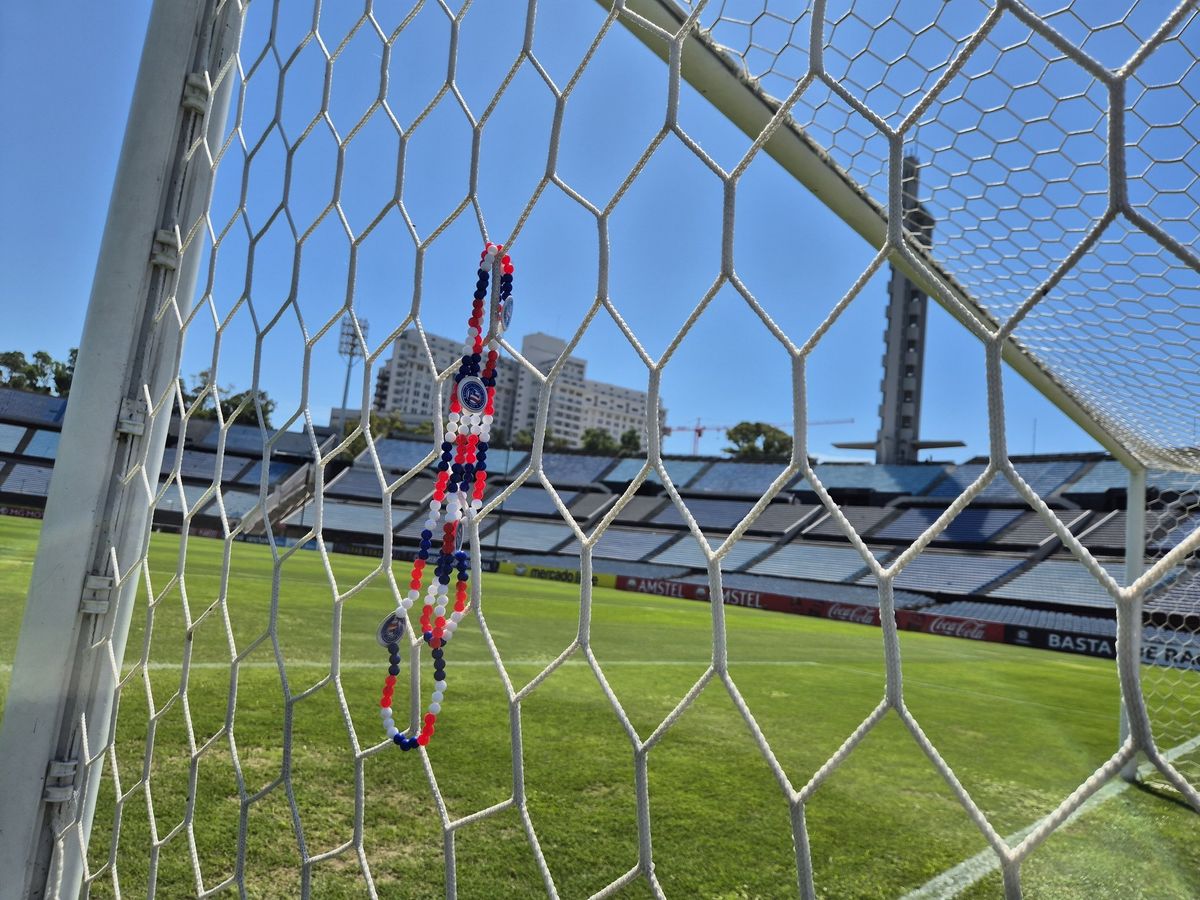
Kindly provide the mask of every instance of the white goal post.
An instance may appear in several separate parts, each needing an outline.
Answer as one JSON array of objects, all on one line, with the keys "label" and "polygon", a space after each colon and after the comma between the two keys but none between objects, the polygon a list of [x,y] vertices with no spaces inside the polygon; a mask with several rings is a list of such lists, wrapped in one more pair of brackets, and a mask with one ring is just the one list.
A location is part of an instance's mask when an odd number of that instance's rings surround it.
[{"label": "white goal post", "polygon": [[[459,832],[515,809],[548,895],[558,892],[526,803],[522,704],[572,656],[592,669],[632,747],[638,850],[627,871],[598,892],[607,897],[639,879],[660,896],[650,832],[651,751],[710,684],[728,693],[779,786],[791,822],[797,892],[817,897],[806,817],[809,801],[885,717],[899,720],[995,856],[1008,897],[1020,897],[1022,864],[1108,781],[1134,775],[1140,760],[1199,812],[1196,769],[1177,764],[1158,727],[1175,701],[1167,681],[1147,698],[1141,678],[1145,600],[1200,552],[1192,500],[1147,499],[1147,470],[1200,473],[1200,450],[1188,439],[1196,384],[1165,385],[1194,355],[1156,332],[1118,336],[1162,356],[1142,382],[1084,326],[1088,269],[1128,240],[1156,261],[1155,277],[1184,291],[1200,273],[1195,216],[1171,217],[1130,187],[1137,139],[1134,81],[1162,45],[1196,55],[1180,38],[1200,0],[1186,0],[1148,26],[1119,19],[1132,48],[1117,61],[1094,55],[1086,34],[1020,0],[985,2],[973,26],[963,26],[894,110],[873,108],[881,83],[860,92],[853,66],[859,49],[837,43],[854,5],[813,0],[793,17],[726,0],[601,0],[604,23],[553,76],[540,17],[563,14],[558,0],[509,4],[524,34],[482,97],[465,96],[470,60],[455,55],[473,5],[424,0],[383,28],[381,3],[362,2],[347,33],[321,35],[321,0],[301,16],[278,0],[155,0],[147,32],[0,731],[0,874],[0,896],[75,896],[108,883],[121,892],[116,849],[126,807],[146,806],[150,885],[162,852],[186,844],[198,895],[245,888],[248,790],[234,749],[240,804],[234,866],[215,875],[204,870],[192,829],[197,800],[191,788],[178,816],[157,821],[150,774],[157,723],[182,708],[192,787],[202,760],[231,735],[238,703],[237,671],[253,652],[273,647],[284,698],[280,741],[290,753],[294,705],[309,692],[287,684],[279,643],[278,596],[296,551],[271,515],[265,474],[256,506],[242,517],[227,514],[219,484],[181,503],[183,544],[200,505],[217,502],[226,564],[213,595],[185,609],[188,643],[196,622],[216,619],[234,647],[226,606],[230,555],[257,513],[272,557],[270,626],[251,646],[231,649],[229,707],[214,732],[196,730],[186,698],[193,649],[179,649],[180,687],[147,713],[144,768],[112,784],[117,730],[132,716],[121,696],[151,686],[154,607],[183,578],[184,553],[166,585],[151,580],[150,545],[154,510],[184,492],[179,461],[163,455],[173,426],[184,432],[220,389],[221,366],[243,365],[255,391],[272,387],[273,352],[300,372],[297,404],[276,418],[311,442],[313,555],[335,583],[323,536],[326,468],[357,439],[385,483],[368,415],[343,439],[319,442],[309,392],[319,377],[313,349],[343,321],[361,322],[355,255],[388,214],[409,244],[390,274],[397,287],[392,322],[371,315],[378,343],[358,347],[366,362],[356,387],[362,411],[371,405],[371,372],[403,331],[416,329],[435,370],[426,335],[448,318],[437,309],[441,252],[468,260],[485,239],[505,243],[519,259],[530,218],[544,194],[558,195],[598,226],[596,293],[557,363],[544,373],[507,342],[501,346],[540,386],[531,455],[470,526],[470,545],[520,486],[543,484],[580,547],[579,634],[525,684],[514,684],[485,620],[487,581],[478,553],[469,583],[487,649],[501,677],[513,759],[510,793],[503,801],[452,819],[427,752],[404,758],[424,769],[437,809],[447,896],[456,896]],[[613,692],[590,645],[593,549],[646,479],[660,479],[704,556],[710,596],[721,597],[726,557],[772,499],[803,475],[878,585],[885,686],[880,702],[815,773],[786,772],[730,674],[723,605],[712,603],[712,661],[677,706],[651,729],[638,732]],[[1121,719],[1117,749],[1030,831],[1013,841],[988,817],[906,705],[894,593],[897,578],[991,482],[1006,482],[1114,601]],[[730,290],[768,328],[792,375],[792,459],[726,541],[709,545],[667,470],[660,417],[648,414],[645,465],[616,503],[587,531],[579,526],[543,467],[552,392],[593,319],[607,320],[639,366],[655,413],[671,355],[722,290]],[[810,355],[871,279],[888,264],[900,268],[981,342],[986,368],[989,461],[975,481],[907,548],[882,564],[820,481],[809,458],[806,366]],[[1055,238],[1051,250],[1020,270],[1020,241],[991,235],[1009,208],[993,194],[945,201],[946,246],[926,248],[903,228],[901,165],[913,148],[931,155],[930,170],[980,123],[954,123],[946,148],[935,137],[938,106],[989,52],[989,35],[1017,26],[1104,97],[1103,128],[1086,130],[1107,152],[1097,216]],[[659,355],[644,346],[608,291],[610,226],[662,140],[683,143],[721,188],[720,250],[713,281]],[[734,246],[735,198],[746,170],[767,155],[869,244],[876,255],[810,332],[789,333],[741,280]],[[1116,579],[1013,465],[1006,435],[1003,364],[1017,372],[1129,471],[1125,577]],[[593,197],[555,169],[566,111],[612,30],[628,31],[660,58],[666,103],[657,132],[614,191]],[[377,217],[350,225],[347,155],[373,116],[386,117],[403,140],[429,132],[443,102],[465,115],[470,187],[437,216],[412,213],[402,202],[403,164]],[[480,173],[492,116],[519,73],[530,70],[553,98],[544,174],[511,210],[493,214]],[[353,758],[354,828],[332,851],[308,848],[288,771],[262,791],[284,793],[309,895],[314,865],[338,856],[379,896],[364,838],[364,768],[388,743],[356,729],[342,690],[341,615],[359,588],[332,587],[327,684],[335,688]],[[423,16],[435,19],[445,58],[433,100],[402,121],[384,102],[407,86],[388,71],[395,44]],[[680,97],[692,90],[749,138],[732,166],[719,164],[689,132]],[[340,59],[351,59],[360,34],[372,38],[360,74],[378,63],[366,114],[344,127],[330,116]],[[325,222],[345,229],[350,247],[343,300],[301,281],[322,259]],[[311,134],[333,143],[319,164],[333,189],[306,222],[297,211],[310,173],[299,160]],[[264,471],[279,440],[252,396],[228,419],[217,416],[218,460],[234,427],[257,427]],[[289,273],[270,297],[252,297],[254,273],[285,226]],[[305,102],[306,128],[284,137],[297,91],[289,76],[307,56],[320,59]],[[280,185],[276,209],[251,225],[247,186],[273,166]],[[201,397],[186,397],[179,378],[194,343],[212,360]],[[89,845],[97,799],[107,779],[112,796],[111,851]],[[863,160],[850,125],[830,128],[823,111],[833,106],[884,149],[879,165]],[[232,258],[247,287],[235,302],[219,308],[214,287]],[[383,492],[382,514],[390,519],[393,499],[435,456],[430,452]],[[221,343],[240,326],[253,344],[252,362],[230,360]],[[753,35],[760,22],[787,25],[784,45],[767,48]],[[385,528],[379,577],[393,590],[391,530]],[[126,647],[134,615],[146,617],[143,648]],[[1196,326],[1166,289],[1155,296],[1190,329]],[[1095,198],[1060,209],[1047,186],[1053,216],[1071,217]],[[447,368],[430,381],[442,400],[454,374]],[[1046,217],[1033,216],[1023,237],[1044,238]],[[282,350],[284,327],[295,327],[302,350]],[[805,61],[788,75],[778,67],[792,49]],[[970,219],[984,202],[1001,210],[986,222]],[[269,100],[260,99],[265,70],[278,76]],[[223,183],[231,186],[218,217],[214,195]],[[261,113],[266,127],[253,134],[249,119]],[[470,246],[443,248],[470,231]],[[945,178],[968,177],[946,162]]]}]

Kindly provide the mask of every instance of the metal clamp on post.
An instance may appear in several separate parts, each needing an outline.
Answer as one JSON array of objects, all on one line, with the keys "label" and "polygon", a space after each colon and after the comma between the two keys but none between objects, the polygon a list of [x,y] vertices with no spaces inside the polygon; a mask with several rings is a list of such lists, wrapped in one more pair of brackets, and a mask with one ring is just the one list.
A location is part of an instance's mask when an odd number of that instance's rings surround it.
[{"label": "metal clamp on post", "polygon": [[121,404],[116,429],[118,434],[140,435],[144,434],[148,408],[146,402],[139,398],[123,398]]},{"label": "metal clamp on post", "polygon": [[151,256],[151,264],[157,266],[172,270],[178,269],[179,255],[180,250],[178,237],[173,229],[158,229],[155,234]]},{"label": "metal clamp on post", "polygon": [[78,763],[74,758],[65,760],[52,760],[48,763],[42,797],[44,803],[61,803],[69,801],[75,792],[74,784]]},{"label": "metal clamp on post", "polygon": [[185,83],[181,104],[184,108],[202,116],[206,111],[210,93],[207,77],[204,73],[192,73],[187,76]]},{"label": "metal clamp on post", "polygon": [[114,584],[114,578],[108,575],[90,574],[86,578],[80,604],[80,611],[85,614],[100,615],[106,614],[109,610],[111,595]]}]

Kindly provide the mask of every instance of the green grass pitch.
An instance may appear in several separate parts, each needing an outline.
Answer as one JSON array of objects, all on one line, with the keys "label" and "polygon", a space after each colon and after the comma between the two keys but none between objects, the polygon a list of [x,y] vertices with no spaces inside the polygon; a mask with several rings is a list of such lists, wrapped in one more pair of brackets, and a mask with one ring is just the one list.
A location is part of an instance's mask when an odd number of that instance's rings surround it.
[{"label": "green grass pitch", "polygon": [[[1118,698],[1113,664],[1074,656],[904,632],[905,697],[924,729],[1002,834],[1012,834],[1048,812],[1114,750]],[[787,804],[723,686],[713,681],[648,757],[655,871],[669,897],[795,897],[795,867]],[[898,720],[889,715],[816,794],[807,813],[817,888],[825,897],[898,897],[985,848],[986,843]],[[561,897],[587,897],[635,865],[637,841],[631,748],[594,676],[576,656],[538,688],[522,706],[528,807]],[[218,540],[190,538],[182,550],[174,535],[152,539],[151,588],[158,597],[148,652],[157,719],[153,753],[146,758],[148,693],[138,678],[124,692],[117,742],[120,776],[127,792],[147,767],[159,840],[184,819],[189,789],[188,735],[180,689],[184,597],[194,620],[187,702],[198,745],[226,722],[230,651],[218,599],[224,548]],[[731,673],[792,782],[803,784],[879,701],[883,690],[880,631],[868,627],[727,607]],[[1023,866],[1028,897],[1200,897],[1200,818],[1169,798],[1130,788],[1055,835]],[[705,604],[596,589],[591,646],[640,735],[648,735],[705,670],[711,649],[711,610]],[[428,753],[452,818],[509,798],[513,779],[508,712],[499,680],[471,616],[449,649],[447,703]],[[382,897],[442,896],[444,889],[439,821],[419,755],[388,748],[365,761],[365,851]],[[290,776],[309,854],[336,848],[353,836],[354,783],[351,745],[332,682],[294,703]],[[578,627],[578,588],[508,576],[484,575],[484,609],[515,685],[523,685],[570,642]],[[300,551],[281,564],[278,601],[279,645],[293,695],[318,684],[330,669],[335,590],[318,553]],[[457,837],[459,897],[537,897],[545,892],[517,814],[510,810],[461,829]],[[248,792],[258,791],[280,777],[285,702],[269,640],[250,654],[239,675],[234,734]],[[344,601],[340,612],[342,682],[358,740],[370,747],[380,736],[376,703],[386,661],[372,631],[393,604],[378,573]],[[206,888],[233,872],[240,806],[228,740],[221,739],[200,760],[195,798],[194,835]],[[251,897],[294,897],[301,883],[296,831],[282,785],[249,807],[246,886]],[[242,650],[268,626],[274,574],[268,547],[239,544],[231,548],[228,611],[236,647]],[[13,625],[0,632],[0,695],[7,684],[39,523],[0,516],[0,616]],[[123,897],[146,895],[151,837],[145,792],[139,787],[125,801],[117,858]],[[188,897],[196,891],[185,828],[162,846],[156,861],[158,897]],[[312,867],[315,897],[366,896],[351,852]],[[108,855],[113,807],[112,780],[106,778],[91,845],[93,865]],[[378,560],[330,557],[337,590],[344,593],[376,571]],[[143,652],[147,604],[141,595],[125,663]],[[963,896],[999,896],[995,872]],[[650,896],[639,880],[622,897]],[[92,896],[112,895],[106,875]]]}]

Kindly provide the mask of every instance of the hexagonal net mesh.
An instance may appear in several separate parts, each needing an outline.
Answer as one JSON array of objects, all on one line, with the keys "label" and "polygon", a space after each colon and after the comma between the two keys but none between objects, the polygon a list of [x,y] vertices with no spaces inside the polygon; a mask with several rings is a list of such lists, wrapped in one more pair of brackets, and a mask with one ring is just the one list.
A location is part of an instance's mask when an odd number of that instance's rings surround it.
[{"label": "hexagonal net mesh", "polygon": [[[1193,654],[1196,491],[1152,493],[1146,574],[1123,586],[1013,466],[1006,444],[1001,359],[1010,363],[1124,462],[1187,473],[1200,469],[1195,432],[1200,331],[1196,96],[1200,90],[1196,4],[1045,2],[874,3],[630,0],[614,3],[277,3],[224,1],[209,8],[179,165],[215,176],[211,199],[162,238],[179,252],[169,271],[199,270],[194,300],[183,277],[163,280],[147,341],[181,336],[199,380],[141,389],[150,424],[173,420],[160,482],[152,441],[120,474],[114,517],[135,504],[173,512],[180,544],[107,545],[119,591],[136,587],[135,643],[126,654],[119,616],[104,620],[88,652],[116,681],[113,725],[82,722],[81,784],[100,795],[95,830],[87,804],[63,804],[55,822],[55,878],[77,866],[91,889],[158,882],[171,865],[186,873],[182,891],[270,893],[280,861],[263,848],[281,835],[305,896],[340,878],[375,896],[397,889],[389,867],[412,848],[394,821],[422,803],[426,817],[400,819],[443,871],[448,895],[480,856],[472,837],[505,822],[550,896],[565,875],[543,848],[525,776],[542,743],[579,756],[545,727],[529,740],[521,712],[570,665],[584,666],[629,750],[636,841],[620,873],[589,888],[605,896],[639,881],[661,895],[651,840],[651,752],[704,697],[726,695],[740,724],[724,739],[756,747],[782,793],[800,893],[816,895],[806,813],[810,801],[882,722],[896,721],[990,851],[1011,896],[1020,892],[1021,863],[1139,752],[1168,785],[1200,810],[1195,757],[1166,754],[1200,734],[1193,667],[1171,664]],[[469,524],[469,544],[482,548],[503,502],[527,485],[549,492],[554,531],[529,532],[533,544],[576,545],[582,581],[560,644],[552,611],[528,627],[547,638],[512,657],[518,638],[488,628],[488,582],[477,553],[471,585],[481,664],[498,673],[490,695],[451,698],[512,767],[479,773],[466,752],[448,769],[437,748],[393,756],[373,709],[379,650],[358,641],[406,593],[393,541],[437,451],[379,439],[364,417],[345,434],[322,432],[312,414],[344,317],[353,324],[365,366],[353,392],[362,409],[372,405],[372,369],[404,334],[417,335],[428,391],[443,405],[452,374],[429,337],[461,329],[459,298],[484,240],[504,242],[517,260],[520,309],[559,305],[569,338],[554,365],[538,367],[505,339],[500,346],[537,383],[532,448],[506,461],[514,478]],[[1007,483],[1117,605],[1119,679],[1131,726],[1118,750],[1053,803],[1036,827],[1009,838],[960,780],[905,703],[894,581],[988,485]],[[645,482],[659,480],[697,544],[711,597],[721,595],[730,556],[773,499],[802,475],[878,590],[883,697],[810,772],[785,766],[730,672],[725,607],[711,604],[708,652],[689,688],[653,717],[632,715],[593,639],[611,626],[593,606],[594,551]],[[879,559],[823,485],[807,456],[806,361],[886,262],[906,270],[985,346],[990,459],[952,504],[900,552]],[[662,458],[661,393],[691,335],[727,314],[758,323],[764,355],[781,356],[794,454],[720,543],[708,542]],[[636,476],[586,528],[567,506],[568,485],[549,463],[548,410],[568,385],[570,354],[592,335],[649,394],[644,458]],[[757,290],[753,242],[733,239],[773,215],[743,201],[761,171],[781,167],[877,247],[807,326],[789,318],[795,280]],[[356,454],[379,546],[354,546],[334,475]],[[205,487],[184,479],[189,443],[214,451],[218,470],[241,451],[261,464],[233,489],[219,471]],[[929,248],[906,228],[900,173],[906,156],[920,163],[920,201],[937,225]],[[1164,676],[1141,695],[1138,649],[1143,607]],[[291,430],[303,432],[302,467],[273,479]],[[674,250],[668,231],[693,225],[702,236],[693,256]],[[421,669],[411,663],[411,719],[417,723]],[[501,735],[468,710],[491,705]],[[315,606],[297,604],[302,582],[320,597]],[[199,820],[223,822],[220,834],[198,833]],[[382,763],[411,773],[391,783]],[[252,388],[229,401],[228,382]],[[214,552],[204,573],[190,564]]]}]

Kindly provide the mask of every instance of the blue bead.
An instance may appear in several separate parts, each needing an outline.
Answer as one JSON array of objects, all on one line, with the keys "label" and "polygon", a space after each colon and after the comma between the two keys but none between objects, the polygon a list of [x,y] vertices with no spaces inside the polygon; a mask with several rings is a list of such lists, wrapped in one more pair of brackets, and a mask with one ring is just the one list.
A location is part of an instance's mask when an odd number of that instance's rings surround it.
[{"label": "blue bead", "polygon": [[442,682],[446,680],[445,675],[443,671],[435,671],[434,678],[434,682]]},{"label": "blue bead", "polygon": [[438,580],[441,584],[448,585],[450,580],[449,575],[441,575]]},{"label": "blue bead", "polygon": [[393,676],[399,675],[400,670],[397,664],[393,663],[389,668],[389,674]]},{"label": "blue bead", "polygon": [[448,471],[449,463],[444,460],[437,463],[436,469],[439,471]]},{"label": "blue bead", "polygon": [[421,549],[426,550],[430,549],[431,545],[431,541],[428,539],[423,539],[420,543]]},{"label": "blue bead", "polygon": [[486,464],[482,460],[477,464],[476,469],[477,472],[482,471],[486,471]]},{"label": "blue bead", "polygon": [[420,534],[421,539],[429,540],[432,539],[433,535],[431,530],[427,529],[423,529]]},{"label": "blue bead", "polygon": [[392,653],[389,658],[390,662],[397,665],[401,662],[401,658],[398,651]]},{"label": "blue bead", "polygon": [[399,646],[395,643],[389,643],[387,646],[388,651],[392,654],[395,654],[399,652]]},{"label": "blue bead", "polygon": [[488,451],[489,447],[489,442],[482,441],[477,444],[477,449],[480,454],[484,454]]},{"label": "blue bead", "polygon": [[463,377],[463,373],[459,372],[461,373],[456,373],[454,377],[454,381],[457,383],[461,381]]},{"label": "blue bead", "polygon": [[441,445],[441,451],[446,452],[452,451],[453,447],[452,443],[444,441]]},{"label": "blue bead", "polygon": [[474,299],[484,299],[486,296],[486,290],[483,288],[478,288],[474,293]]},{"label": "blue bead", "polygon": [[481,360],[481,354],[477,353],[472,353],[469,359],[474,363],[479,363]]},{"label": "blue bead", "polygon": [[436,660],[443,658],[443,650],[440,648],[431,651],[431,657]]},{"label": "blue bead", "polygon": [[424,632],[423,637],[426,642],[431,641],[432,637],[432,631],[428,632]]},{"label": "blue bead", "polygon": [[418,558],[422,560],[428,560],[429,554],[427,550],[423,549],[418,551]]},{"label": "blue bead", "polygon": [[392,737],[392,741],[398,746],[402,746],[402,749],[407,749],[403,743],[403,735],[398,733]]}]

